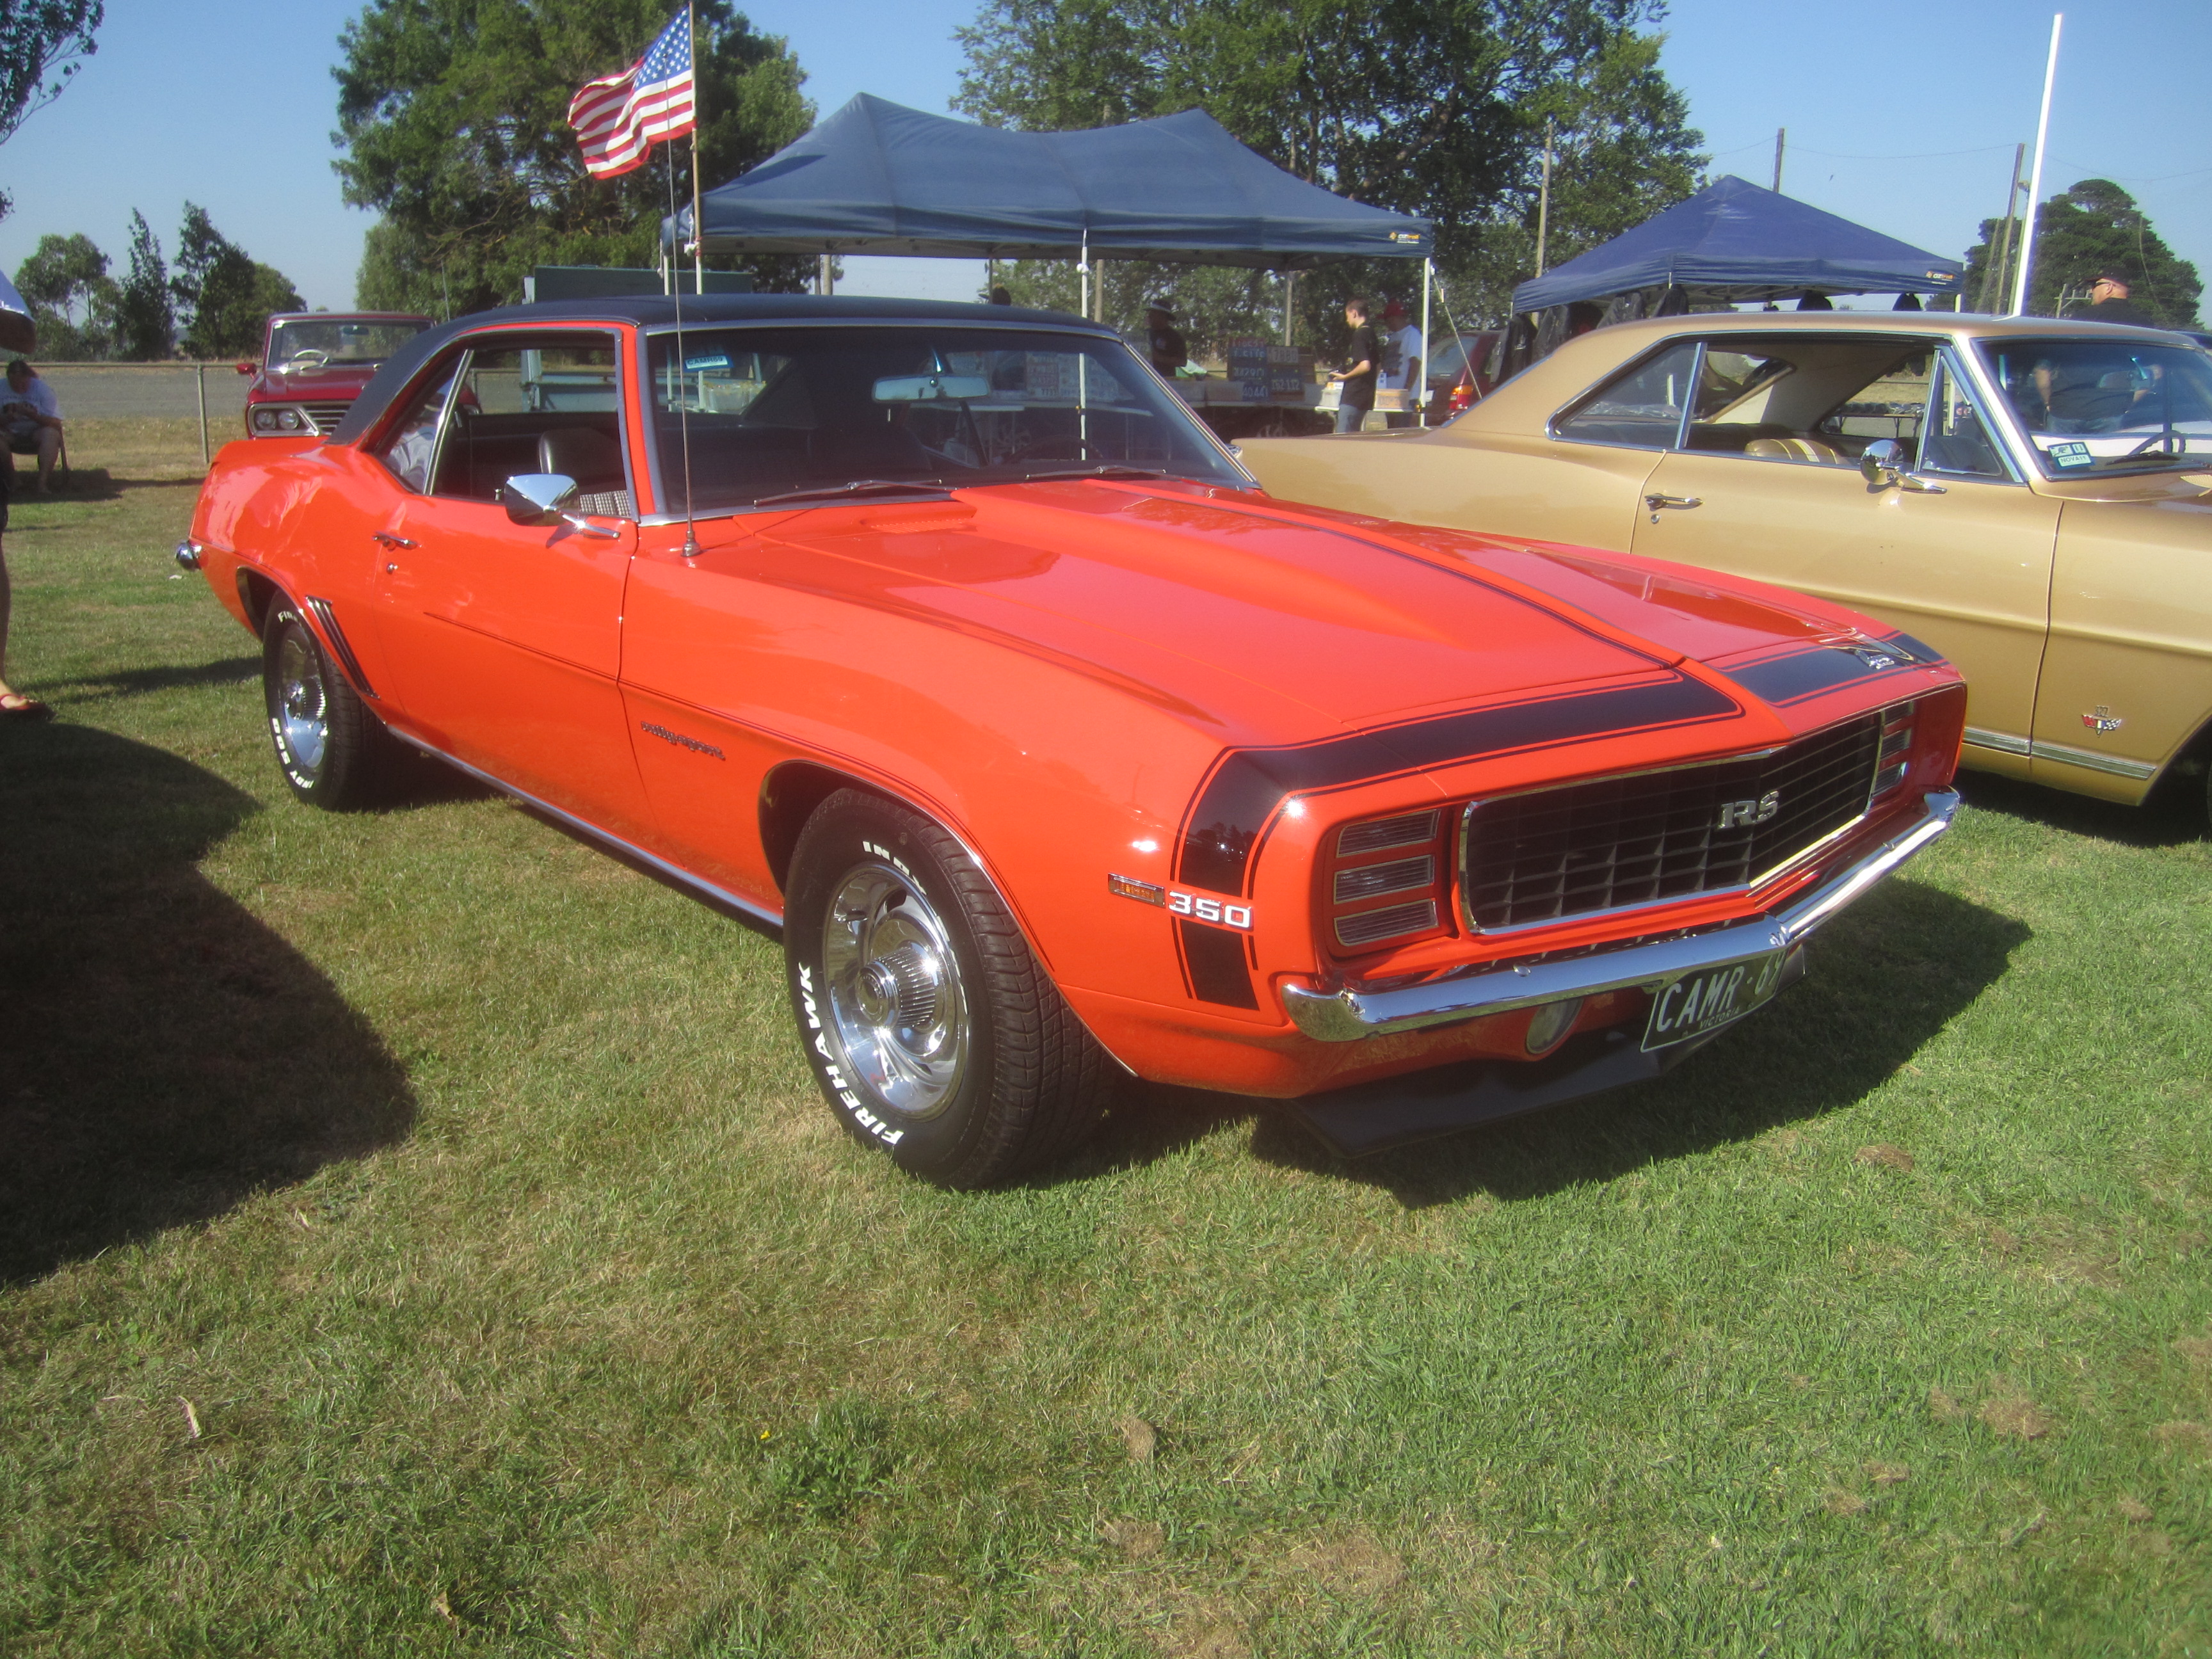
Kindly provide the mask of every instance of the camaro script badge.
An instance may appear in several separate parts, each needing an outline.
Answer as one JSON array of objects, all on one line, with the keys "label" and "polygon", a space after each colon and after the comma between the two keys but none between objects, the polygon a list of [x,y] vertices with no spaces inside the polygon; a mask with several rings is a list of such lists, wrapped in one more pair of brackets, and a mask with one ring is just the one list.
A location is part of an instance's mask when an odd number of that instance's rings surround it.
[{"label": "camaro script badge", "polygon": [[1723,803],[1719,811],[1717,827],[1723,830],[1750,826],[1767,822],[1776,817],[1779,811],[1778,792],[1771,791],[1758,799]]}]

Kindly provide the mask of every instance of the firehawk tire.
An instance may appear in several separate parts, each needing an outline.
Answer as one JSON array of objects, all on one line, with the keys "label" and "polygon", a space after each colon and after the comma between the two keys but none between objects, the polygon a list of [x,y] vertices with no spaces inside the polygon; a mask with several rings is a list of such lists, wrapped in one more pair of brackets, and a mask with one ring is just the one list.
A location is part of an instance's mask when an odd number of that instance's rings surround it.
[{"label": "firehawk tire", "polygon": [[794,851],[785,921],[785,956],[794,1016],[817,1079],[844,1127],[861,1144],[888,1152],[902,1168],[946,1188],[988,1186],[1061,1156],[1091,1133],[1108,1099],[1114,1065],[1060,997],[990,882],[955,839],[930,820],[880,797],[848,789],[830,796],[807,822]]},{"label": "firehawk tire", "polygon": [[380,799],[388,780],[395,742],[331,663],[290,600],[279,595],[270,606],[264,633],[264,701],[279,769],[295,797],[317,807],[336,811],[356,810]]}]

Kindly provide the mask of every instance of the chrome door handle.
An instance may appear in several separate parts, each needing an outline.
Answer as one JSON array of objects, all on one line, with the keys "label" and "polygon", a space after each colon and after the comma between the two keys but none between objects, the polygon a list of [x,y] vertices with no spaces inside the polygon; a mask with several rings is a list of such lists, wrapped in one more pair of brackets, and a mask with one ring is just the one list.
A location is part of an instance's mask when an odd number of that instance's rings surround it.
[{"label": "chrome door handle", "polygon": [[389,548],[404,550],[413,549],[419,545],[417,542],[391,532],[372,532],[373,539]]},{"label": "chrome door handle", "polygon": [[1702,499],[1695,496],[1679,496],[1656,493],[1648,493],[1643,497],[1646,507],[1655,512],[1662,508],[1694,508],[1702,506]]}]

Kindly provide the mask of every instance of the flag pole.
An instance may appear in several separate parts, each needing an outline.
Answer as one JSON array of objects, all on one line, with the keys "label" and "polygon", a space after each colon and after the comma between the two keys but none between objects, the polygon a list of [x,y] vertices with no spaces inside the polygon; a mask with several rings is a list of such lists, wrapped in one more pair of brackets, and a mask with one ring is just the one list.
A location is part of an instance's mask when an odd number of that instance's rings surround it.
[{"label": "flag pole", "polygon": [[2035,246],[2039,203],[2041,197],[2045,149],[2063,14],[2056,14],[2053,20],[2021,246],[2009,314],[2018,316],[2027,313]]},{"label": "flag pole", "polygon": [[704,77],[701,73],[701,58],[696,31],[696,7],[687,2],[687,31],[692,56],[694,107],[690,136],[693,220],[692,246],[695,267],[695,294],[703,295],[703,223],[701,207],[702,195],[697,132],[702,112]]}]

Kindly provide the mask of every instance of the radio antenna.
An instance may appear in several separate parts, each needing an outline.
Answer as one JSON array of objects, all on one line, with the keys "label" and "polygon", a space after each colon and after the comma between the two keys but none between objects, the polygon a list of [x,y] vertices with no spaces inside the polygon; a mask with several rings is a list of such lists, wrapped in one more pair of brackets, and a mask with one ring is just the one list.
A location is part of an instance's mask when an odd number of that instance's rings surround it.
[{"label": "radio antenna", "polygon": [[[686,379],[689,372],[684,339],[680,268],[671,257],[671,295],[676,311],[676,360],[671,388],[678,415],[684,476],[685,538],[682,553],[685,559],[697,558],[701,550],[696,540],[689,438]],[[670,219],[670,239],[673,242],[678,227],[674,168],[674,143],[665,144]],[[693,247],[697,249],[701,238],[695,214]],[[703,288],[703,278],[694,275],[699,287]]]}]

